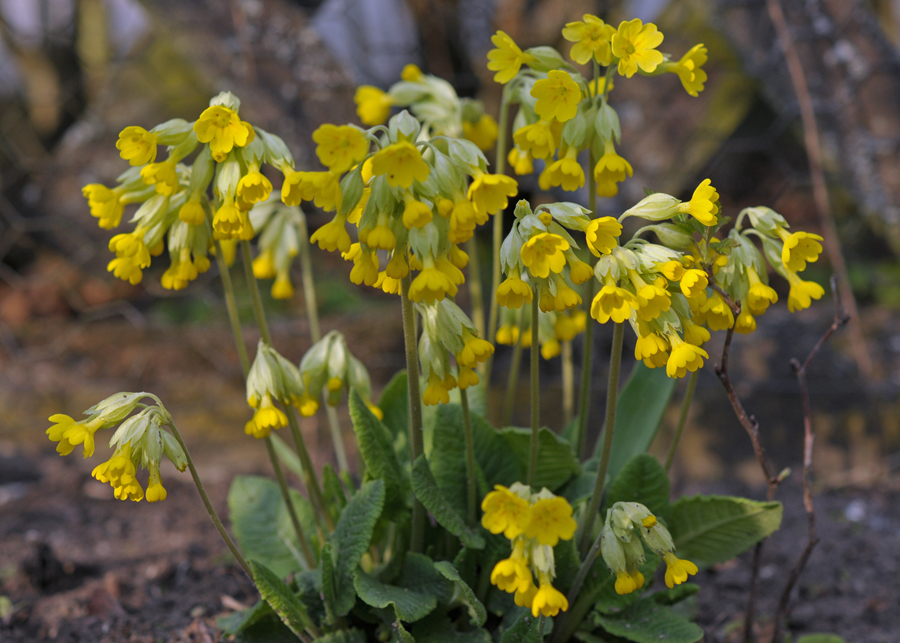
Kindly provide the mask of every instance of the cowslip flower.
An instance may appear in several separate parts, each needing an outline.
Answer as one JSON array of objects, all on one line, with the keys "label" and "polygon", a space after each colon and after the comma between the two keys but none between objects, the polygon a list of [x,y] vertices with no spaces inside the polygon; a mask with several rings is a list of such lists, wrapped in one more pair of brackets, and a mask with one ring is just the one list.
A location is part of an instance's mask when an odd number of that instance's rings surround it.
[{"label": "cowslip flower", "polygon": [[698,567],[690,561],[677,558],[672,552],[665,552],[664,557],[667,567],[665,575],[665,584],[671,589],[676,585],[687,581],[689,575],[696,575],[698,572]]},{"label": "cowslip flower", "polygon": [[295,171],[287,167],[282,188],[282,201],[289,206],[299,205],[303,200],[314,201],[315,205],[326,211],[339,209],[342,202],[342,195],[338,173],[330,171],[322,172],[313,172]]},{"label": "cowslip flower", "polygon": [[667,290],[656,284],[648,284],[641,287],[638,291],[636,297],[637,306],[636,311],[638,317],[644,321],[651,321],[669,309],[671,305],[671,300]]},{"label": "cowslip flower", "polygon": [[495,490],[488,493],[481,503],[483,514],[481,522],[483,527],[494,534],[503,533],[506,538],[512,540],[524,533],[531,519],[531,507],[529,501],[502,485],[495,485]]},{"label": "cowslip flower", "polygon": [[491,115],[484,113],[476,122],[463,121],[462,126],[464,138],[474,143],[477,147],[483,151],[487,151],[493,148],[498,136],[498,125],[495,119]]},{"label": "cowslip flower", "polygon": [[712,331],[725,330],[732,327],[734,323],[734,316],[731,308],[718,292],[713,292],[711,296],[704,302],[700,305],[700,312],[705,318],[705,322]]},{"label": "cowslip flower", "polygon": [[539,233],[528,240],[522,247],[520,254],[522,262],[533,276],[540,278],[547,278],[550,272],[561,273],[566,263],[565,251],[570,249],[570,243],[559,235],[548,233]]},{"label": "cowslip flower", "polygon": [[140,173],[143,182],[148,185],[153,185],[157,193],[168,196],[173,194],[178,188],[178,180],[175,163],[167,160],[159,163],[152,163],[143,167]]},{"label": "cowslip flower", "polygon": [[743,309],[735,321],[734,330],[735,332],[741,334],[749,334],[755,331],[757,327],[755,319],[749,309]]},{"label": "cowslip flower", "polygon": [[620,75],[630,78],[637,72],[638,68],[647,73],[652,73],[664,59],[663,54],[655,49],[662,43],[664,36],[653,23],[644,24],[637,18],[630,21],[623,21],[611,39],[611,47],[612,53],[618,60],[618,71]]},{"label": "cowslip flower", "polygon": [[778,296],[774,289],[767,285],[763,284],[757,272],[750,265],[747,269],[750,285],[747,296],[747,304],[752,314],[758,316],[764,314],[770,305],[778,302]]},{"label": "cowslip flower", "polygon": [[508,154],[507,159],[515,174],[520,176],[530,174],[534,172],[533,157],[531,153],[521,150],[517,147],[513,147]]},{"label": "cowslip flower", "polygon": [[140,166],[155,161],[158,142],[157,135],[139,126],[127,126],[119,135],[116,145],[122,159],[127,160],[131,166]]},{"label": "cowslip flower", "polygon": [[548,576],[541,574],[540,585],[532,600],[531,609],[533,617],[537,618],[540,615],[547,617],[555,617],[559,612],[568,610],[568,601],[565,596],[558,590],[552,586]]},{"label": "cowslip flower", "polygon": [[524,152],[528,152],[534,158],[543,159],[551,157],[555,153],[558,139],[550,122],[546,120],[540,120],[535,123],[521,127],[514,134],[515,145]]},{"label": "cowslip flower", "polygon": [[534,109],[538,116],[545,120],[555,119],[561,122],[566,122],[575,116],[582,97],[581,91],[578,85],[567,72],[558,70],[550,70],[547,78],[536,81],[533,86],[530,93],[537,100]]},{"label": "cowslip flower", "polygon": [[703,366],[703,359],[708,359],[709,355],[705,350],[698,346],[684,342],[674,334],[669,337],[672,348],[671,353],[666,365],[666,372],[668,377],[673,378],[680,378],[684,377],[687,371],[694,372]]},{"label": "cowslip flower", "polygon": [[64,456],[70,454],[78,444],[83,444],[83,454],[85,458],[93,456],[94,450],[94,434],[106,423],[102,414],[84,420],[76,421],[69,416],[62,414],[55,414],[48,419],[54,423],[46,432],[51,441],[58,442],[57,451]]},{"label": "cowslip flower", "polygon": [[824,288],[820,285],[814,282],[802,280],[796,273],[788,271],[787,276],[790,286],[790,290],[788,298],[788,307],[790,312],[796,312],[808,308],[811,304],[812,299],[819,300],[824,294]]},{"label": "cowslip flower", "polygon": [[[477,173],[467,191],[467,197],[474,209],[474,214],[490,215],[505,209],[508,205],[508,198],[515,196],[518,191],[518,184],[514,178],[504,175],[481,173]],[[453,212],[456,214],[456,207]]]},{"label": "cowslip flower", "polygon": [[788,233],[783,227],[779,226],[775,230],[783,242],[782,260],[787,270],[795,273],[803,271],[806,267],[807,262],[816,262],[823,249],[821,242],[824,238],[819,235],[802,231]]},{"label": "cowslip flower", "polygon": [[585,231],[587,244],[589,249],[596,257],[600,257],[611,252],[613,248],[617,246],[619,237],[622,231],[622,225],[613,217],[607,216],[592,220]]},{"label": "cowslip flower", "polygon": [[594,174],[597,195],[603,197],[611,197],[618,194],[618,183],[633,175],[633,169],[629,162],[617,154],[612,139],[605,141],[604,153],[597,163],[594,169]]},{"label": "cowslip flower", "polygon": [[320,249],[332,252],[338,250],[343,253],[349,251],[352,242],[344,224],[345,220],[342,216],[336,216],[330,222],[319,228],[310,236],[310,243],[317,243]]},{"label": "cowslip flower", "polygon": [[253,168],[239,180],[237,188],[237,196],[246,203],[254,204],[268,199],[273,187],[269,179],[265,176],[257,168]]},{"label": "cowslip flower", "polygon": [[525,303],[531,303],[533,296],[532,288],[525,282],[517,276],[510,276],[498,286],[496,295],[498,303],[502,306],[509,308],[518,309]]},{"label": "cowslip flower", "polygon": [[357,113],[362,123],[369,126],[379,125],[383,123],[388,119],[393,102],[389,95],[382,90],[376,87],[368,85],[364,85],[357,88],[354,96],[354,100],[357,106]]},{"label": "cowslip flower", "polygon": [[642,360],[647,367],[652,368],[658,368],[666,365],[669,357],[668,351],[669,347],[668,344],[664,338],[654,333],[649,333],[645,335],[639,335],[636,342],[634,354],[636,360]]},{"label": "cowslip flower", "polygon": [[430,174],[430,166],[425,162],[416,146],[407,141],[401,141],[390,145],[376,153],[372,158],[372,171],[375,176],[387,175],[388,184],[392,187],[399,186],[406,189],[410,188],[414,181],[424,182]]},{"label": "cowslip flower", "polygon": [[255,135],[252,127],[249,123],[242,121],[234,110],[221,105],[213,105],[204,110],[192,127],[200,143],[209,143],[213,157],[219,162],[224,161],[225,157],[235,146],[242,147],[253,141]]},{"label": "cowslip flower", "polygon": [[594,298],[591,307],[591,316],[600,323],[606,323],[611,319],[616,323],[621,323],[631,316],[632,309],[637,307],[637,301],[632,293],[616,285],[613,280],[604,285]]},{"label": "cowslip flower", "polygon": [[487,69],[497,72],[494,77],[494,81],[504,85],[514,78],[523,64],[528,64],[534,60],[533,56],[522,51],[509,35],[502,31],[499,31],[490,39],[496,48],[489,51],[487,55],[488,59]]},{"label": "cowslip flower", "polygon": [[494,351],[494,347],[486,340],[479,338],[464,330],[463,333],[464,346],[461,352],[457,354],[457,361],[460,366],[468,368],[475,368],[478,364],[487,360]]},{"label": "cowslip flower", "polygon": [[255,411],[252,419],[245,424],[245,434],[250,435],[258,439],[266,438],[270,435],[271,430],[282,428],[288,424],[288,420],[285,414],[281,410],[274,406],[270,395],[266,394],[260,402],[258,407]]},{"label": "cowslip flower", "polygon": [[719,210],[717,203],[719,199],[719,195],[715,188],[711,185],[711,179],[704,179],[695,190],[690,201],[685,203],[681,203],[678,207],[678,212],[686,213],[692,216],[706,226],[712,226],[716,224],[718,220],[716,216]]},{"label": "cowslip flower", "polygon": [[553,497],[551,498],[541,498],[531,506],[530,517],[524,532],[526,537],[535,539],[540,545],[556,546],[560,540],[571,540],[578,525],[572,516],[572,507],[564,497]]},{"label": "cowslip flower", "polygon": [[101,184],[88,184],[82,188],[82,193],[88,200],[91,215],[99,219],[98,224],[102,229],[111,229],[119,226],[124,210],[124,205],[120,200],[118,190],[108,188]]},{"label": "cowslip flower", "polygon": [[431,266],[423,269],[411,283],[409,293],[410,301],[432,303],[436,301],[441,301],[449,294],[452,298],[457,292],[457,287],[443,271]]},{"label": "cowslip flower", "polygon": [[698,44],[691,48],[681,59],[675,66],[672,71],[677,74],[684,88],[688,94],[694,97],[698,96],[699,92],[703,91],[707,76],[706,72],[701,67],[708,61],[707,48],[702,44]]},{"label": "cowslip flower", "polygon": [[708,277],[705,271],[697,269],[690,269],[685,271],[680,280],[680,288],[683,294],[689,299],[695,298],[705,291],[708,285]]},{"label": "cowslip flower", "polygon": [[567,40],[574,43],[569,54],[572,60],[582,65],[588,63],[592,58],[602,66],[609,66],[612,60],[611,43],[612,36],[616,33],[616,29],[596,16],[585,14],[581,22],[568,22],[562,31],[562,36]]},{"label": "cowslip flower", "polygon": [[333,172],[342,173],[364,159],[369,149],[369,142],[366,138],[364,133],[357,128],[349,125],[338,126],[331,124],[324,124],[314,131],[312,138],[317,143],[316,154],[320,161]]},{"label": "cowslip flower", "polygon": [[136,468],[132,458],[132,450],[130,442],[119,445],[111,458],[94,468],[91,476],[103,483],[108,483],[114,488],[114,494],[117,499],[123,500],[141,501],[145,493],[136,478]]},{"label": "cowslip flower", "polygon": [[578,149],[573,147],[568,150],[564,156],[550,165],[547,169],[547,174],[549,182],[551,186],[560,186],[567,191],[574,191],[584,186],[585,180],[584,172],[577,158]]}]

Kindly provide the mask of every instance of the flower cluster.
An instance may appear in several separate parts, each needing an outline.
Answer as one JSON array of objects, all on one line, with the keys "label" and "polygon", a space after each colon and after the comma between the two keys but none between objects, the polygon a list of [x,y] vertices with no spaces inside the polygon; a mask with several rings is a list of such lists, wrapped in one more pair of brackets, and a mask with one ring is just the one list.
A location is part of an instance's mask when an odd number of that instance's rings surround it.
[{"label": "flower cluster", "polygon": [[[618,70],[619,75],[630,79],[636,72],[653,76],[668,72],[677,74],[688,93],[695,97],[702,90],[707,77],[701,66],[706,62],[706,49],[702,44],[694,46],[679,62],[668,62],[668,56],[657,50],[664,37],[654,24],[643,24],[640,19],[624,21],[617,28],[588,13],[581,21],[568,23],[562,31],[563,38],[574,43],[570,52],[571,59],[578,64],[593,64],[594,78],[589,80],[580,75],[552,48],[538,47],[522,51],[508,35],[501,31],[491,38],[496,48],[488,53],[488,69],[496,72],[495,81],[509,85],[510,99],[520,105],[513,125],[515,146],[509,153],[508,160],[518,175],[533,173],[535,159],[545,161],[538,181],[543,190],[557,187],[573,192],[585,184],[585,174],[577,159],[581,150],[590,150],[594,163],[592,170],[598,196],[610,197],[618,194],[618,184],[634,173],[631,165],[616,152],[615,145],[621,138],[618,115],[606,100],[613,87],[613,71]],[[601,77],[600,66],[607,68]]]},{"label": "flower cluster", "polygon": [[[483,511],[482,525],[493,534],[502,534],[511,541],[511,556],[497,563],[491,572],[491,582],[503,591],[515,594],[515,603],[532,611],[533,616],[555,616],[569,607],[566,597],[551,584],[556,574],[553,548],[562,540],[571,540],[578,526],[572,515],[572,507],[565,498],[556,496],[545,488],[535,494],[527,485],[516,483],[508,488],[498,485],[484,499],[481,506]],[[533,581],[537,575],[538,585]]]},{"label": "flower cluster", "polygon": [[[109,441],[109,447],[116,447],[110,459],[94,468],[92,476],[101,482],[110,483],[117,499],[139,501],[145,497],[149,503],[166,499],[167,493],[161,482],[159,468],[162,457],[167,457],[179,471],[184,471],[187,465],[185,454],[179,443],[164,427],[171,424],[172,419],[160,400],[154,394],[122,392],[110,396],[84,412],[86,418],[78,421],[64,414],[55,414],[48,419],[54,423],[47,431],[50,440],[58,443],[57,450],[61,455],[68,455],[81,443],[85,459],[94,453],[96,431],[120,425]],[[137,465],[149,470],[146,493],[137,478]],[[151,398],[156,404],[148,405],[140,402],[145,398]],[[134,415],[130,415],[137,409],[141,410]]]},{"label": "flower cluster", "polygon": [[356,391],[372,413],[379,419],[383,419],[383,413],[372,401],[372,388],[370,376],[363,363],[350,353],[345,337],[338,331],[332,330],[310,348],[301,360],[299,367],[299,377],[305,392],[297,405],[304,416],[312,416],[318,408],[317,399],[327,398],[327,403],[331,406],[336,406],[341,402],[345,389],[352,389]]},{"label": "flower cluster", "polygon": [[[121,155],[132,167],[118,177],[118,185],[112,189],[97,183],[82,188],[93,216],[97,217],[102,228],[111,229],[119,227],[126,204],[142,203],[130,221],[136,225],[131,232],[115,235],[108,246],[116,256],[107,267],[115,276],[134,284],[140,283],[152,256],[159,256],[168,247],[170,265],[160,281],[166,289],[181,289],[209,268],[208,252],[215,240],[250,240],[256,234],[248,214],[253,205],[267,200],[273,188],[271,182],[261,171],[262,164],[268,163],[287,173],[294,162],[283,141],[239,119],[240,101],[229,92],[224,92],[210,100],[210,105],[193,123],[175,118],[148,130],[138,126],[128,126],[120,133],[117,145]],[[157,161],[158,149],[161,145],[167,148],[167,158]],[[191,164],[185,160],[196,152]]]},{"label": "flower cluster", "polygon": [[[552,311],[539,313],[538,340],[542,357],[548,361],[560,355],[562,343],[571,341],[586,330],[587,313],[578,308],[561,312]],[[533,336],[530,317],[512,309],[503,307],[500,312],[500,324],[497,330],[496,339],[497,343],[512,346],[521,341],[522,348],[531,348],[533,341]]]},{"label": "flower cluster", "polygon": [[267,200],[258,202],[249,212],[249,218],[254,230],[260,231],[258,238],[258,255],[252,262],[253,273],[256,279],[274,279],[270,292],[273,299],[292,299],[295,290],[290,276],[293,262],[300,249],[300,243],[307,242],[306,224],[305,215],[298,206],[285,206],[276,193],[272,193]]},{"label": "flower cluster", "polygon": [[601,536],[601,554],[609,569],[616,575],[615,590],[620,595],[630,594],[643,586],[645,579],[639,568],[645,561],[644,546],[641,541],[666,563],[665,584],[671,588],[686,581],[689,575],[695,575],[698,571],[697,566],[690,561],[677,558],[674,554],[675,547],[670,533],[644,505],[634,502],[617,502],[608,510]]},{"label": "flower cluster", "polygon": [[395,84],[386,93],[377,87],[365,85],[358,88],[355,94],[358,115],[362,123],[369,126],[380,125],[387,121],[392,107],[407,107],[425,126],[428,136],[443,135],[455,138],[464,138],[474,143],[483,151],[491,150],[498,135],[498,124],[485,110],[481,101],[459,97],[451,84],[436,76],[425,74],[415,64],[407,64],[401,74],[401,81]]}]

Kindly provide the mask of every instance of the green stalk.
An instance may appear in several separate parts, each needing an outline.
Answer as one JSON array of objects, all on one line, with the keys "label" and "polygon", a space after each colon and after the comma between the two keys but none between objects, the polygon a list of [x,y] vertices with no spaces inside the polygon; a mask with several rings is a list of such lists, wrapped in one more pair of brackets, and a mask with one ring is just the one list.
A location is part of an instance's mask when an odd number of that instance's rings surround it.
[{"label": "green stalk", "polygon": [[510,367],[500,426],[502,427],[509,426],[511,422],[517,393],[523,347],[521,339],[521,329],[520,336],[513,349],[512,359]]},{"label": "green stalk", "polygon": [[[227,532],[212,504],[201,481],[189,451],[182,436],[173,422],[169,422],[169,426],[185,454],[186,461],[192,477],[205,507],[219,534],[236,560],[252,581],[253,575],[248,563],[233,540]],[[303,538],[300,543],[305,543]],[[310,567],[315,566],[313,562]]]},{"label": "green stalk", "polygon": [[[501,280],[500,252],[503,239],[503,210],[494,214],[493,229],[492,279],[489,315],[487,330],[487,338],[490,343],[495,345],[497,325],[499,314],[499,304],[496,299],[496,292]],[[496,153],[496,174],[505,174],[509,103],[510,93],[507,85],[503,91],[501,96]],[[486,389],[489,385],[494,357],[490,355],[484,366],[484,382]]]},{"label": "green stalk", "polygon": [[699,374],[699,368],[690,375],[685,393],[679,418],[674,437],[666,460],[665,467],[666,472],[668,472],[673,462],[677,448],[685,426],[694,394]]},{"label": "green stalk", "polygon": [[608,468],[615,425],[616,409],[624,332],[624,323],[615,323],[610,362],[609,383],[607,393],[606,415],[604,429],[604,443],[594,490],[585,515],[585,520],[580,539],[580,551],[584,556],[591,540],[591,532],[599,509]]},{"label": "green stalk", "polygon": [[460,388],[460,396],[463,419],[465,440],[466,456],[468,519],[470,526],[474,526],[477,518],[477,491],[476,468],[474,437],[466,390]]},{"label": "green stalk", "polygon": [[472,320],[480,337],[485,338],[485,321],[483,295],[483,287],[480,269],[480,263],[478,255],[477,238],[474,236],[467,241],[466,248],[469,258],[469,282],[469,295],[472,312]]},{"label": "green stalk", "polygon": [[[590,314],[590,310],[594,295],[595,281],[592,277],[587,283],[587,296],[585,300],[585,307],[588,318],[583,339],[582,376],[579,405],[578,426],[576,434],[576,442],[580,459],[585,459],[587,452],[587,425],[591,392],[593,345],[593,324]],[[588,169],[589,181],[589,207],[592,217],[595,217],[597,204],[596,182],[593,170],[596,163],[595,155],[592,148],[589,154],[589,165]]]},{"label": "green stalk", "polygon": [[[422,427],[422,399],[420,389],[416,330],[415,329],[415,311],[409,297],[411,279],[408,275],[401,280],[401,307],[404,332],[408,385],[409,436],[411,458],[411,462],[415,462],[418,457],[424,453],[424,445]],[[425,510],[421,503],[415,498],[413,508],[410,548],[411,552],[420,553],[424,550]]]},{"label": "green stalk", "polygon": [[[227,311],[245,382],[249,373],[250,365],[245,343],[243,337],[235,299],[233,282],[231,279],[230,270],[225,261],[220,242],[215,240],[217,262],[222,279]],[[310,568],[315,567],[315,560],[309,547],[305,533],[298,519],[294,505],[289,492],[285,478],[272,443],[271,439],[268,435],[264,439],[282,496],[305,557]]]},{"label": "green stalk", "polygon": [[[305,216],[301,214],[299,228],[299,236],[298,243],[305,305],[312,343],[318,342],[321,338],[321,330],[318,316],[317,301],[313,273],[308,232]],[[343,474],[349,474],[349,465],[339,419],[335,408],[327,404],[327,396],[323,391],[323,399],[339,472]]]},{"label": "green stalk", "polygon": [[563,425],[567,428],[572,419],[574,407],[574,376],[573,353],[571,341],[564,341],[562,344],[562,380],[563,398],[562,402],[563,410]]},{"label": "green stalk", "polygon": [[[260,294],[258,283],[253,273],[250,246],[249,241],[241,240],[242,261],[248,288],[250,292],[254,315],[262,341],[270,346],[273,344]],[[306,477],[307,489],[311,498],[323,498],[323,494],[319,485],[314,469],[310,466]],[[298,454],[301,458],[300,451],[306,451],[305,443],[299,429],[293,438],[304,446],[297,446]],[[324,505],[316,507],[322,519],[329,523],[331,517],[326,517]],[[273,467],[278,461],[272,446],[270,453],[273,459]],[[293,513],[293,505],[288,496],[286,496],[286,500]],[[293,410],[289,408],[289,420],[293,415]],[[314,501],[314,507],[318,504]]]},{"label": "green stalk", "polygon": [[300,429],[296,414],[296,409],[292,407],[287,409],[288,420],[295,446],[302,466],[304,481],[310,492],[310,498],[317,516],[321,516],[329,532],[334,532],[334,522],[327,509],[323,494],[315,475],[315,469]]},{"label": "green stalk", "polygon": [[528,485],[534,486],[537,474],[539,446],[539,416],[540,412],[539,399],[539,338],[538,334],[539,314],[538,309],[539,294],[536,289],[532,297],[531,315],[531,328],[532,338],[530,351],[531,381],[531,426],[530,453],[528,473]]}]

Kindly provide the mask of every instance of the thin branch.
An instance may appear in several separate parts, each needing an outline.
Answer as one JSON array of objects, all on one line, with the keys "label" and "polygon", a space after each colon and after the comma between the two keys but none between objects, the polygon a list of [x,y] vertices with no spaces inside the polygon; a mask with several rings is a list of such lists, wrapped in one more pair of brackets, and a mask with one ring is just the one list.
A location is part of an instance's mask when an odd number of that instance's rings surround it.
[{"label": "thin branch", "polygon": [[831,287],[835,304],[834,318],[831,325],[814,346],[802,364],[795,358],[791,360],[791,365],[796,374],[801,391],[803,406],[805,435],[802,484],[803,488],[803,497],[808,523],[808,543],[791,572],[780,599],[776,617],[772,643],[780,643],[782,632],[782,625],[788,614],[791,593],[808,561],[818,541],[816,530],[816,518],[810,485],[810,473],[812,465],[814,438],[810,401],[806,377],[809,364],[832,335],[849,322],[850,316],[843,307],[837,285],[837,275],[831,277]]}]

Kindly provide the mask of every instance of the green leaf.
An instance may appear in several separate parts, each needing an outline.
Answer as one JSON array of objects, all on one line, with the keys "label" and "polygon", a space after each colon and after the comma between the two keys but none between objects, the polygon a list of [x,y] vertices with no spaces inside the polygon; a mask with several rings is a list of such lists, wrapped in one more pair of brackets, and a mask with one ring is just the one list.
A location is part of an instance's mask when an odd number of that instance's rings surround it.
[{"label": "green leaf", "polygon": [[316,643],[367,643],[367,638],[364,632],[355,628],[348,630],[340,630],[320,637],[315,639]]},{"label": "green leaf", "polygon": [[816,633],[804,635],[797,639],[796,643],[846,643],[845,639],[839,635],[823,633]]},{"label": "green leaf", "polygon": [[[257,476],[236,476],[232,482],[228,496],[228,503],[233,532],[245,556],[256,560],[273,570],[276,575],[284,576],[307,567],[300,551],[298,539],[277,483],[269,478]],[[301,524],[308,538],[315,533],[315,522],[311,508],[306,500],[292,489],[291,496]]]},{"label": "green leaf", "polygon": [[758,542],[775,532],[780,526],[782,518],[782,506],[780,502],[760,502],[742,498],[725,496],[693,496],[681,498],[672,505],[669,527],[677,548],[677,555],[703,567],[726,561],[749,549]]},{"label": "green leaf", "polygon": [[452,508],[461,516],[467,514],[467,473],[465,461],[465,441],[461,406],[453,404],[437,406],[433,424],[432,448],[428,458],[429,464],[437,484],[443,495]]},{"label": "green leaf", "polygon": [[408,481],[394,451],[391,437],[384,425],[371,413],[356,391],[352,390],[350,394],[349,408],[352,422],[357,438],[359,450],[366,467],[366,474],[370,479],[384,479],[387,506],[394,508],[405,508],[408,492]]},{"label": "green leaf", "polygon": [[364,484],[348,503],[341,515],[331,539],[334,563],[335,611],[340,616],[347,615],[355,603],[353,574],[361,558],[369,546],[374,528],[384,506],[385,496],[385,486],[382,480],[374,480]]},{"label": "green leaf", "polygon": [[[676,380],[668,377],[664,368],[649,369],[641,362],[637,362],[627,382],[620,392],[617,404],[616,425],[610,456],[608,472],[609,479],[615,479],[619,472],[635,455],[646,453],[658,431],[664,413],[674,390]],[[603,440],[598,440],[597,444],[598,452],[602,445]]]},{"label": "green leaf", "polygon": [[435,595],[423,593],[400,587],[385,584],[365,573],[362,569],[357,568],[354,580],[354,585],[359,598],[368,605],[378,608],[394,607],[400,620],[408,622],[415,622],[433,611],[438,604]]},{"label": "green leaf", "polygon": [[262,597],[271,607],[289,629],[299,637],[304,632],[309,619],[304,606],[299,599],[285,583],[271,570],[264,565],[252,559],[248,561],[253,575],[253,580]]},{"label": "green leaf", "polygon": [[473,531],[466,525],[464,520],[454,509],[440,491],[424,455],[421,455],[414,464],[411,475],[412,487],[416,496],[424,506],[435,518],[440,525],[459,538],[465,546],[475,549],[483,549],[485,545],[484,539],[480,534]]},{"label": "green leaf", "polygon": [[637,643],[695,643],[703,638],[704,634],[700,627],[674,612],[669,608],[650,599],[645,599],[634,603],[617,614],[609,614],[595,613],[600,625],[609,633]]},{"label": "green leaf", "polygon": [[470,623],[475,626],[480,627],[486,622],[487,614],[483,604],[479,601],[471,587],[463,580],[453,564],[447,561],[442,561],[434,564],[434,567],[446,578],[454,582],[460,595],[459,600],[467,606],[469,615]]},{"label": "green leaf", "polygon": [[539,628],[539,618],[534,618],[528,610],[522,609],[521,615],[510,628],[504,631],[500,639],[499,643],[540,643]]},{"label": "green leaf", "polygon": [[383,413],[383,425],[395,436],[404,436],[404,443],[408,432],[409,421],[408,410],[408,380],[406,371],[401,371],[394,375],[382,392],[378,405]]},{"label": "green leaf", "polygon": [[[268,608],[268,604],[263,601],[269,610],[268,615],[255,622],[229,639],[234,643],[296,643],[299,638],[286,626],[282,622],[275,613]],[[216,622],[218,626],[225,619],[221,619]]]},{"label": "green leaf", "polygon": [[272,432],[270,435],[274,449],[280,460],[289,470],[302,480],[303,479],[303,468],[299,458],[295,451],[279,436]]},{"label": "green leaf", "polygon": [[[539,432],[539,445],[537,475],[533,488],[538,489],[546,487],[552,491],[556,490],[573,476],[580,472],[580,466],[572,448],[566,441],[556,435],[544,426]],[[513,428],[503,428],[500,433],[526,468],[530,457],[530,445],[531,433],[529,429]]]},{"label": "green leaf", "polygon": [[322,549],[319,563],[322,569],[322,583],[324,604],[328,623],[333,624],[337,622],[335,587],[335,581],[334,558],[330,542],[326,542]]},{"label": "green leaf", "polygon": [[217,626],[227,635],[232,635],[240,633],[266,617],[274,614],[268,603],[263,600],[260,600],[252,606],[244,610],[220,619],[217,622]]},{"label": "green leaf", "polygon": [[348,502],[341,482],[337,474],[330,463],[326,463],[323,468],[322,473],[322,483],[326,506],[331,514],[333,520],[337,520],[341,512]]},{"label": "green leaf", "polygon": [[471,414],[475,446],[476,460],[484,476],[489,489],[498,484],[509,486],[517,481],[524,481],[526,474],[526,466],[509,447],[507,441],[502,434],[484,419],[481,415]]},{"label": "green leaf", "polygon": [[[665,471],[656,458],[648,454],[640,454],[633,457],[621,471],[609,488],[609,495],[606,507],[610,507],[617,502],[637,502],[643,504],[654,514],[668,520],[670,487],[669,481]],[[606,513],[601,511],[601,516]]]},{"label": "green leaf", "polygon": [[431,558],[422,554],[409,552],[406,556],[399,576],[396,580],[396,586],[420,593],[434,595],[438,603],[446,604],[450,601],[454,591],[452,583],[437,569]]},{"label": "green leaf", "polygon": [[673,588],[660,591],[652,594],[649,598],[663,605],[674,605],[696,594],[700,589],[698,584],[687,582]]},{"label": "green leaf", "polygon": [[445,613],[434,612],[417,622],[412,629],[412,634],[417,640],[429,643],[491,643],[490,632],[480,628],[458,631],[455,625]]}]

